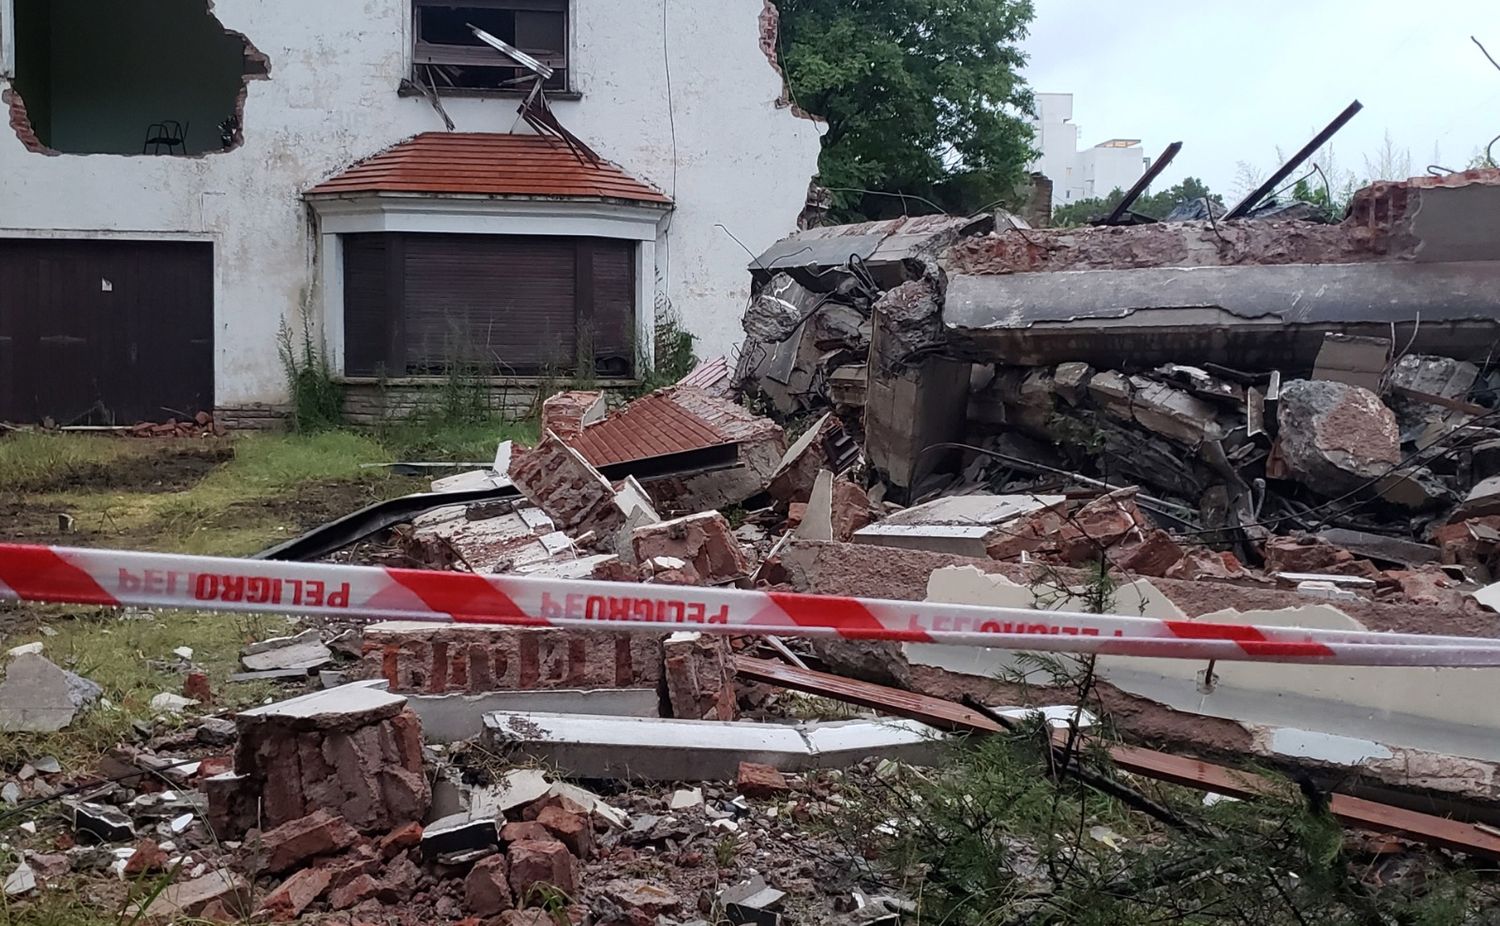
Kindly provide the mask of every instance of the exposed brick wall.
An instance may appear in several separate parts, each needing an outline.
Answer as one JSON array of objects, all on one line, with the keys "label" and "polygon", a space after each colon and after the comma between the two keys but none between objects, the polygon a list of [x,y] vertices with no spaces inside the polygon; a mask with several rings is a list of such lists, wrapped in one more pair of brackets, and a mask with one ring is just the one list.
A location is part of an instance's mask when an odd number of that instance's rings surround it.
[{"label": "exposed brick wall", "polygon": [[656,689],[661,683],[663,667],[663,640],[646,635],[517,628],[496,629],[442,628],[385,631],[371,627],[364,637],[364,665],[368,675],[387,679],[392,691],[411,693],[473,693],[520,690],[626,688]]},{"label": "exposed brick wall", "polygon": [[[344,412],[347,422],[356,425],[374,425],[407,418],[433,407],[444,384],[386,384],[361,382],[345,384]],[[483,386],[485,407],[500,419],[515,420],[532,417],[538,412],[538,393],[547,395],[558,389],[559,385],[531,379],[490,381]],[[629,386],[622,384],[604,387],[607,402],[611,408],[623,402]]]},{"label": "exposed brick wall", "polygon": [[229,430],[245,430],[266,431],[285,430],[289,425],[291,410],[289,406],[265,404],[252,404],[236,406],[222,406],[215,409],[214,418],[216,423]]},{"label": "exposed brick wall", "polygon": [[51,155],[58,154],[41,143],[33,128],[25,105],[20,93],[12,88],[0,93],[0,98],[7,106],[10,125],[27,150],[35,153]]}]

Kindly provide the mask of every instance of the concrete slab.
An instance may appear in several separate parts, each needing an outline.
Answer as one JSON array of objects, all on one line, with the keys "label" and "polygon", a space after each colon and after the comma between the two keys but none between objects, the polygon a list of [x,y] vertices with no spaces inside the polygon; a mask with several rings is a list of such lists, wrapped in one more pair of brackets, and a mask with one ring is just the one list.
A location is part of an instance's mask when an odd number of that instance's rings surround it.
[{"label": "concrete slab", "polygon": [[1495,583],[1472,592],[1471,596],[1481,604],[1493,611],[1500,611],[1500,583]]},{"label": "concrete slab", "polygon": [[[935,602],[1064,611],[1087,611],[1089,605],[1066,590],[1047,586],[1035,588],[1020,585],[1002,575],[982,572],[975,567],[950,567],[934,571],[929,578],[927,600]],[[935,644],[907,644],[902,648],[909,662],[989,679],[1018,668],[1014,651],[990,648],[963,647]],[[1116,589],[1114,613],[1170,620],[1186,619],[1186,615],[1149,582],[1138,580]]]},{"label": "concrete slab", "polygon": [[1065,503],[1065,497],[1055,496],[973,494],[945,497],[894,513],[880,522],[855,532],[852,538],[854,542],[908,549],[916,549],[974,557],[988,557],[987,543],[997,528],[1033,512]]},{"label": "concrete slab", "polygon": [[[1500,716],[1474,707],[1489,702],[1500,679],[1500,670],[1408,667],[1333,667],[1241,662],[1216,662],[1212,686],[1204,686],[1205,663],[1183,660],[1101,657],[1097,665],[1101,676],[1122,689],[1181,710],[1266,726],[1285,726],[1455,756],[1500,761]],[[1202,616],[1199,620],[1225,623],[1308,627],[1339,630],[1367,629],[1331,604],[1310,604],[1304,607],[1271,611],[1225,611]]]},{"label": "concrete slab", "polygon": [[852,542],[902,549],[919,550],[971,557],[987,557],[987,543],[996,528],[986,525],[906,525],[881,522],[861,529],[853,534]]},{"label": "concrete slab", "polygon": [[812,766],[821,769],[845,768],[874,756],[915,765],[930,765],[936,761],[946,738],[938,731],[914,720],[885,720],[811,725],[803,728],[803,735],[810,749]]},{"label": "concrete slab", "polygon": [[796,531],[797,537],[804,540],[830,542],[834,540],[833,513],[834,473],[825,469],[819,471],[815,479],[804,516]]},{"label": "concrete slab", "polygon": [[977,524],[998,525],[1032,512],[1064,503],[1065,496],[972,494],[945,497],[893,513],[882,522],[888,524],[922,525],[937,524]]},{"label": "concrete slab", "polygon": [[484,731],[484,715],[495,712],[579,714],[644,718],[660,716],[660,697],[654,689],[615,689],[506,691],[471,695],[408,695],[410,705],[420,718],[425,740],[431,743],[451,743],[472,739]]},{"label": "concrete slab", "polygon": [[931,759],[943,735],[913,721],[881,722],[865,721],[797,726],[759,723],[601,717],[597,716],[498,712],[485,717],[485,739],[492,748],[515,750],[545,762],[570,777],[675,781],[733,780],[742,761],[763,764],[789,771],[846,766],[869,757],[891,757],[913,762]]},{"label": "concrete slab", "polygon": [[337,714],[361,714],[396,709],[407,703],[408,698],[384,691],[385,680],[368,680],[328,689],[240,712],[238,716],[244,718],[281,718],[290,719],[307,718]]}]

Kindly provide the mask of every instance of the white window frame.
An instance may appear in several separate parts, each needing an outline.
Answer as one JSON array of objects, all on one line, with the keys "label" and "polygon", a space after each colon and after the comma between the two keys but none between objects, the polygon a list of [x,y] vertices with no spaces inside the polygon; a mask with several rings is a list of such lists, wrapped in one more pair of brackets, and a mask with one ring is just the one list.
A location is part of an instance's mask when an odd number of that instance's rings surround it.
[{"label": "white window frame", "polygon": [[638,341],[647,352],[655,342],[656,248],[664,234],[671,207],[661,204],[580,201],[566,202],[412,194],[364,193],[308,198],[318,218],[319,251],[324,335],[334,375],[345,375],[343,261],[342,234],[386,232],[503,235],[534,235],[623,239],[635,241],[636,329]]},{"label": "white window frame", "polygon": [[16,63],[16,51],[14,35],[15,23],[14,5],[13,0],[0,0],[0,78],[11,80],[15,79]]}]

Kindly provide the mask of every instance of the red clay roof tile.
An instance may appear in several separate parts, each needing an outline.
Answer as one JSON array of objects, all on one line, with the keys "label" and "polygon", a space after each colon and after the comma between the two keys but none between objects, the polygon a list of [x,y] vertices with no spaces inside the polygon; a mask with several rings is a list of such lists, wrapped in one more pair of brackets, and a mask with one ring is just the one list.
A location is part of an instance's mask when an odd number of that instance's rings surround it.
[{"label": "red clay roof tile", "polygon": [[546,136],[487,133],[424,133],[373,156],[308,190],[308,195],[391,192],[612,199],[670,205],[670,198],[608,161],[595,164],[576,156],[563,141]]},{"label": "red clay roof tile", "polygon": [[755,416],[731,402],[690,388],[674,385],[631,403],[626,408],[584,428],[582,434],[569,441],[570,445],[596,467],[688,452],[765,437],[775,437],[780,429],[772,422]]}]

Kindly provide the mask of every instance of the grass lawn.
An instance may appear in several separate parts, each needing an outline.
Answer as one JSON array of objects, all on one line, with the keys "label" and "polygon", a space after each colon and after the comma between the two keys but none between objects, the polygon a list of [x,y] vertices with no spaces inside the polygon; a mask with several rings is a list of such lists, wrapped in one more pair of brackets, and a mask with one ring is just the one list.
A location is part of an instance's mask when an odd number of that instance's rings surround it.
[{"label": "grass lawn", "polygon": [[[336,431],[304,435],[250,434],[220,439],[130,439],[110,436],[22,432],[0,437],[0,541],[239,556],[250,554],[379,500],[427,490],[429,480],[398,476],[364,464],[398,461],[489,461],[500,438],[531,441],[535,430],[494,424],[397,428],[377,434]],[[0,734],[0,771],[14,772],[25,760],[53,754],[71,771],[85,771],[111,746],[130,739],[133,721],[151,719],[150,700],[160,692],[180,693],[184,672],[171,652],[179,646],[192,647],[195,667],[209,674],[217,698],[206,710],[236,709],[259,701],[275,692],[268,684],[228,683],[243,643],[286,633],[292,626],[284,619],[193,613],[124,614],[93,608],[0,604],[0,651],[39,640],[48,658],[103,685],[107,704],[84,713],[66,730],[52,735]]]}]

